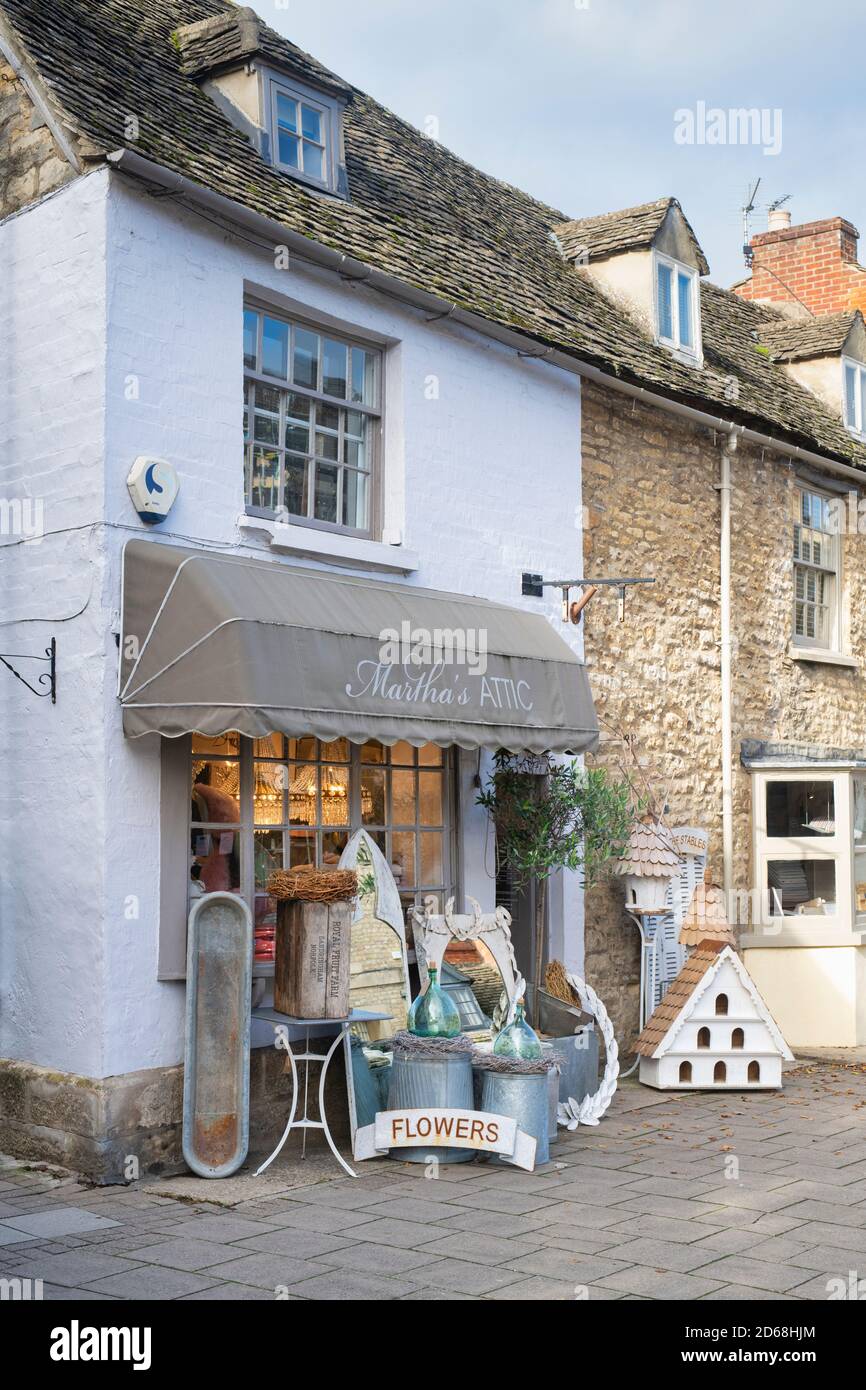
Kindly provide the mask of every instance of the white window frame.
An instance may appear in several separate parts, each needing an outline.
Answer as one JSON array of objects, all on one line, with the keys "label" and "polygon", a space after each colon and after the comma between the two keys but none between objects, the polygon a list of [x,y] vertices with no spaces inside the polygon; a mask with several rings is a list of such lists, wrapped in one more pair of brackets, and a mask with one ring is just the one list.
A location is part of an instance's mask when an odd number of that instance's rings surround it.
[{"label": "white window frame", "polygon": [[[691,364],[700,362],[702,355],[702,345],[700,313],[699,275],[697,269],[655,250],[652,264],[654,320],[657,341]],[[659,292],[659,266],[667,266],[672,272],[673,289],[671,306],[672,336],[665,336],[661,330]],[[690,286],[690,302],[692,319],[693,345],[685,345],[680,340],[678,274],[688,276]]]},{"label": "white window frame", "polygon": [[[802,495],[806,494],[828,505],[839,500],[799,478],[794,481],[794,507],[791,521],[793,549],[792,588],[792,643],[796,648],[841,654],[841,641],[842,583],[840,537],[837,530],[804,526],[802,519]],[[811,606],[818,606],[816,601],[797,598],[797,570],[822,576],[829,590],[829,598],[823,606],[828,610],[826,636],[822,638],[797,632],[797,606],[799,602]],[[820,562],[801,558],[802,530],[816,531],[823,539]]]},{"label": "white window frame", "polygon": [[[278,488],[279,506],[273,510],[252,505],[246,495],[255,449],[252,415],[249,422],[249,438],[244,445],[245,489],[245,511],[247,515],[299,525],[363,539],[374,539],[380,531],[380,484],[384,399],[384,348],[342,328],[290,313],[249,295],[244,302],[244,310],[257,314],[256,367],[244,365],[245,396],[248,387],[260,386],[280,392],[279,432],[281,441],[274,448],[280,459]],[[285,414],[288,398],[293,394],[304,396],[312,403],[365,416],[368,422],[368,456],[365,469],[356,468],[340,458],[346,437],[341,416],[337,460],[319,459],[315,452],[315,432],[312,426],[308,432],[311,452],[308,456],[308,501],[306,514],[286,512],[284,508],[286,455],[294,452],[285,448]],[[322,340],[329,338],[368,354],[374,361],[374,402],[370,404],[328,394],[322,391],[324,364],[320,354],[317,389],[295,384],[292,379],[294,338],[297,329],[314,333]],[[278,320],[289,327],[287,380],[262,373],[264,317]],[[365,528],[342,524],[343,496],[346,475],[353,472],[363,472],[367,481],[367,514]],[[338,469],[337,522],[315,517],[315,469],[318,463]]]},{"label": "white window frame", "polygon": [[[857,438],[866,439],[866,364],[849,357],[842,356],[842,418],[846,429]],[[847,377],[849,369],[854,371],[856,383],[854,405],[854,419],[850,420],[848,410]]]},{"label": "white window frame", "polygon": [[[745,925],[739,944],[741,948],[838,946],[863,944],[866,927],[866,891],[861,895],[862,909],[857,906],[857,882],[866,889],[866,834],[855,842],[855,779],[862,779],[866,787],[866,769],[828,764],[784,765],[752,768],[752,842],[753,885],[759,896],[753,907],[751,925]],[[772,901],[765,896],[770,860],[831,860],[835,867],[835,913],[807,913],[783,916],[772,913]],[[769,783],[778,781],[793,782],[832,783],[835,829],[833,834],[775,837],[767,834],[767,790]]]},{"label": "white window frame", "polygon": [[[266,109],[273,167],[314,187],[332,192],[337,192],[340,142],[340,108],[338,103],[324,94],[315,92],[302,85],[282,78],[268,77],[267,82],[267,100]],[[324,178],[319,178],[280,160],[277,111],[277,97],[283,95],[298,103],[318,111],[321,117],[324,142],[323,166]],[[299,139],[303,147],[303,138],[299,131]]]}]

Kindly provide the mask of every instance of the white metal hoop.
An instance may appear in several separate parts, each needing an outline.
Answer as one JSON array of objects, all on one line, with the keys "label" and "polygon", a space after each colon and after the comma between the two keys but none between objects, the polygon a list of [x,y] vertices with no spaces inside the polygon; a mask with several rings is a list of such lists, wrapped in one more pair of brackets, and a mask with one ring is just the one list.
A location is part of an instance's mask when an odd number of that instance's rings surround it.
[{"label": "white metal hoop", "polygon": [[604,1005],[595,992],[585,981],[573,974],[567,974],[567,980],[579,997],[582,1009],[593,1017],[601,1030],[605,1046],[605,1072],[598,1090],[581,1101],[571,1098],[557,1106],[557,1117],[559,1125],[573,1131],[580,1125],[597,1126],[609,1106],[617,1087],[617,1078],[619,1073],[618,1048],[610,1019]]}]

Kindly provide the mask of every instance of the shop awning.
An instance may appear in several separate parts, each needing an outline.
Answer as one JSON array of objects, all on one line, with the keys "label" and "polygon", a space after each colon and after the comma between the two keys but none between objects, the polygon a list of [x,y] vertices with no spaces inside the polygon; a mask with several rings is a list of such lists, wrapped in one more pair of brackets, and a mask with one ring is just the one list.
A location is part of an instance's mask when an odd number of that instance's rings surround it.
[{"label": "shop awning", "polygon": [[596,743],[597,724],[585,667],[544,616],[479,599],[375,579],[135,540],[124,550],[120,693],[125,734],[134,738],[153,731],[171,738],[192,732],[215,736],[233,729],[253,738],[273,731],[360,743],[370,739],[535,752],[581,752]]}]

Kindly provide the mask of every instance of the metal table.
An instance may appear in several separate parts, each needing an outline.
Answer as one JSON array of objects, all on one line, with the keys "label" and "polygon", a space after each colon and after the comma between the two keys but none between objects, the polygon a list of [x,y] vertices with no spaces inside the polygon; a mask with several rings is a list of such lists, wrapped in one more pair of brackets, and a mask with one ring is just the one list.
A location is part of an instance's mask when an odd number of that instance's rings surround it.
[{"label": "metal table", "polygon": [[[256,1171],[255,1177],[264,1172],[279,1154],[293,1130],[302,1129],[302,1158],[306,1157],[306,1134],[308,1129],[321,1129],[334,1156],[349,1176],[357,1178],[357,1174],[348,1164],[337,1149],[328,1125],[325,1107],[325,1086],[328,1067],[335,1052],[342,1042],[346,1055],[347,1096],[349,1103],[350,1124],[354,1127],[354,1095],[351,1054],[350,1030],[353,1023],[388,1020],[390,1014],[354,1008],[344,1019],[299,1019],[278,1012],[271,1006],[261,1006],[252,1009],[252,1017],[273,1024],[276,1033],[275,1046],[287,1052],[292,1076],[292,1100],[288,1122],[276,1148]],[[311,1119],[308,1114],[309,1094],[309,1071],[311,1062],[321,1063],[318,1092],[320,1119]],[[325,1034],[336,1029],[335,1037],[325,1052],[310,1051],[311,1030]],[[304,1062],[303,1115],[296,1120],[299,1094],[298,1062]],[[305,1050],[296,1054],[291,1047],[290,1029],[302,1030]]]}]

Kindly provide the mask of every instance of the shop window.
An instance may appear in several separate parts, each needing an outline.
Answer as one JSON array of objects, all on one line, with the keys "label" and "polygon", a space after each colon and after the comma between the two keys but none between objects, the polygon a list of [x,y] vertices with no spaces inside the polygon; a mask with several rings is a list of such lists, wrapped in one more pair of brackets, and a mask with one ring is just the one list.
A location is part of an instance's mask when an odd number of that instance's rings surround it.
[{"label": "shop window", "polygon": [[835,795],[833,779],[827,778],[822,780],[772,780],[767,782],[766,797],[766,835],[773,838],[797,838],[834,835],[836,828]]},{"label": "shop window", "polygon": [[770,859],[767,864],[767,878],[766,885],[769,898],[771,916],[834,915],[836,910],[836,865],[833,859]]},{"label": "shop window", "polygon": [[368,344],[250,306],[244,312],[245,409],[244,416],[246,506],[251,513],[364,536],[373,532],[374,463],[380,431],[381,354]]},{"label": "shop window", "polygon": [[728,1012],[728,996],[723,992],[716,996],[715,1005],[715,1012],[716,1016],[727,1016]]},{"label": "shop window", "polygon": [[430,744],[417,749],[403,742],[389,749],[374,741],[359,747],[341,739],[326,743],[311,737],[290,739],[276,734],[255,741],[231,735],[217,740],[192,737],[190,858],[191,896],[220,889],[242,893],[254,910],[257,959],[272,958],[275,904],[265,891],[269,875],[276,869],[309,864],[324,868],[335,868],[353,830],[367,828],[390,864],[405,907],[432,893],[442,906],[455,889],[450,875],[451,761],[447,752]]},{"label": "shop window", "polygon": [[713,1081],[717,1084],[726,1082],[727,1078],[726,1065],[722,1060],[715,1064],[713,1075]]},{"label": "shop window", "polygon": [[692,1065],[690,1061],[682,1061],[679,1067],[679,1081],[682,1083],[691,1083],[692,1079]]},{"label": "shop window", "polygon": [[732,1030],[731,1043],[731,1047],[736,1050],[744,1048],[744,1030],[739,1027]]},{"label": "shop window", "polygon": [[709,1049],[710,1045],[710,1031],[708,1027],[701,1027],[699,1030],[697,1040],[697,1045],[699,1049]]},{"label": "shop window", "polygon": [[753,1083],[760,1081],[760,1065],[758,1061],[754,1060],[748,1064],[748,1081]]}]

